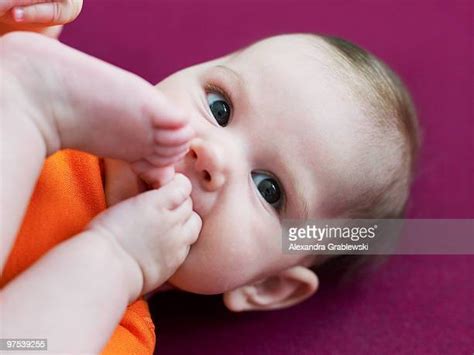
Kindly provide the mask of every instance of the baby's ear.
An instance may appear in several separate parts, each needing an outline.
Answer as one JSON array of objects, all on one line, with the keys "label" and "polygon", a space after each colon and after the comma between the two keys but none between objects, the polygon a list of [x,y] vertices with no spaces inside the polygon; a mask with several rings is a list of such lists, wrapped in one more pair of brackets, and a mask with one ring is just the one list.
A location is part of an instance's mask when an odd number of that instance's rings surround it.
[{"label": "baby's ear", "polygon": [[319,280],[316,274],[311,270],[302,266],[294,266],[275,275],[266,278],[250,285],[242,286],[238,288],[224,293],[223,298],[225,304],[228,309],[235,312],[253,310],[272,310],[284,308],[297,304],[312,295],[317,291],[319,284]]}]

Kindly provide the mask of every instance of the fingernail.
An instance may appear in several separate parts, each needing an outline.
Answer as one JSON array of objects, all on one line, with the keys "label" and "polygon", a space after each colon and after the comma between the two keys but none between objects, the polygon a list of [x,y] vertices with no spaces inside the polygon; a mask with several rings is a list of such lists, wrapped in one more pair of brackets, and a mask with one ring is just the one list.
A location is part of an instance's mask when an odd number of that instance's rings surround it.
[{"label": "fingernail", "polygon": [[23,22],[24,18],[24,9],[20,7],[17,7],[13,9],[13,16],[16,22]]}]

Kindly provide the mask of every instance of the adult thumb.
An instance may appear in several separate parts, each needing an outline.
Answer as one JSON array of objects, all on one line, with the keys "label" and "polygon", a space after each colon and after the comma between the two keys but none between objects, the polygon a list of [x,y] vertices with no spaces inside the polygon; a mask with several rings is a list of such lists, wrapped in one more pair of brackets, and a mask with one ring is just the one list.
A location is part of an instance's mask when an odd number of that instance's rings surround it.
[{"label": "adult thumb", "polygon": [[59,1],[56,1],[44,3],[40,3],[32,5],[15,7],[12,12],[13,17],[16,22],[23,23],[32,23],[47,25],[59,25],[69,23],[78,17],[82,9],[83,1],[81,0],[63,0]]}]

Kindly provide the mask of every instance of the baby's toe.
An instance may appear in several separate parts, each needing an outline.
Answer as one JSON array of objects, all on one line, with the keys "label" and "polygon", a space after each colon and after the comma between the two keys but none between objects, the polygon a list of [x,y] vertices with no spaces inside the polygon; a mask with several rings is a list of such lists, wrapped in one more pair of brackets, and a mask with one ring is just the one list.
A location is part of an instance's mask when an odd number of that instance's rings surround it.
[{"label": "baby's toe", "polygon": [[176,146],[156,146],[155,151],[156,155],[163,157],[172,157],[180,155],[184,152],[185,153],[187,152],[190,146],[189,142]]},{"label": "baby's toe", "polygon": [[177,129],[157,129],[154,133],[154,137],[155,143],[161,146],[175,146],[184,144],[190,141],[194,136],[194,130],[188,124],[182,127]]}]

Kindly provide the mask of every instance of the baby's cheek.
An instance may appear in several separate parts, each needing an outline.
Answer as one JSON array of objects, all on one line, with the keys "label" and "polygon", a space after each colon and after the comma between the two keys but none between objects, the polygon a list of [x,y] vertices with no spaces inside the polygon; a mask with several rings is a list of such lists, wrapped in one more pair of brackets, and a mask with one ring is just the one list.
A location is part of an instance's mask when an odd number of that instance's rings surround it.
[{"label": "baby's cheek", "polygon": [[261,266],[261,253],[255,246],[248,230],[231,228],[214,229],[205,224],[201,232],[201,236],[191,249],[187,259],[170,281],[179,288],[192,292],[211,294],[221,293],[245,283],[257,273]]},{"label": "baby's cheek", "polygon": [[[236,218],[228,219],[225,224],[219,223],[212,228],[207,229],[205,225],[202,231],[204,235],[201,240],[203,249],[199,250],[201,260],[205,260],[209,273],[218,279],[237,286],[246,283],[250,280],[264,273],[276,263],[281,255],[281,230],[278,223],[274,222],[265,216],[257,215],[254,210],[249,210],[248,213],[243,212]],[[222,217],[219,222],[225,221]]]}]

